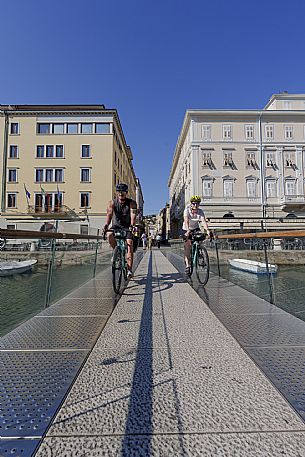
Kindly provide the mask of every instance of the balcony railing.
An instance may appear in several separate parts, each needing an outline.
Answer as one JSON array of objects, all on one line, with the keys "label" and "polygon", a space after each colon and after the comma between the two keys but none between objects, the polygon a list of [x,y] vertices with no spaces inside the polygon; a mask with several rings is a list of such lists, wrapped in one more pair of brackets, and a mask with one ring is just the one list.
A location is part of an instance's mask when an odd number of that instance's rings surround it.
[{"label": "balcony railing", "polygon": [[33,215],[33,217],[39,217],[55,219],[58,218],[73,219],[77,219],[79,218],[75,211],[67,206],[66,205],[54,206],[55,207],[47,206],[33,205],[29,205],[28,208],[28,214]]}]

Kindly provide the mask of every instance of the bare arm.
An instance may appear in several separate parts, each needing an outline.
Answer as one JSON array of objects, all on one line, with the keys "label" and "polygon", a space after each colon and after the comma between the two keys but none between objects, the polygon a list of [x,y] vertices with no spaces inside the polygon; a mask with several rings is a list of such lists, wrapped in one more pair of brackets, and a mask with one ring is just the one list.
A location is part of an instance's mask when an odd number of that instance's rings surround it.
[{"label": "bare arm", "polygon": [[107,209],[106,221],[105,225],[108,227],[112,219],[113,215],[113,202],[112,200],[108,202]]},{"label": "bare arm", "polygon": [[131,225],[134,226],[136,222],[137,210],[137,204],[133,199],[130,204],[130,211],[131,221]]},{"label": "bare arm", "polygon": [[202,216],[201,219],[201,223],[203,224],[204,228],[209,236],[210,232],[205,216]]},{"label": "bare arm", "polygon": [[184,216],[184,221],[186,229],[186,231],[189,231],[189,221],[188,216]]}]

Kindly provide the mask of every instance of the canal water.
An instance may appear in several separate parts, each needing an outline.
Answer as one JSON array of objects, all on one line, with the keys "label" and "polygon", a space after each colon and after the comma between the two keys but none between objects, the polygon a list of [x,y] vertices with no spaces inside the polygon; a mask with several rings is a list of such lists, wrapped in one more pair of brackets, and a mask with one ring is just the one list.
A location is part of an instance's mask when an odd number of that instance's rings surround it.
[{"label": "canal water", "polygon": [[[10,277],[0,277],[0,336],[2,336],[24,321],[37,314],[45,307],[45,302],[47,279],[47,267],[36,267],[32,272],[14,275]],[[51,303],[54,303],[93,277],[94,259],[94,254],[88,264],[63,266],[54,268],[51,295]],[[110,266],[110,254],[97,264],[97,273]]]}]

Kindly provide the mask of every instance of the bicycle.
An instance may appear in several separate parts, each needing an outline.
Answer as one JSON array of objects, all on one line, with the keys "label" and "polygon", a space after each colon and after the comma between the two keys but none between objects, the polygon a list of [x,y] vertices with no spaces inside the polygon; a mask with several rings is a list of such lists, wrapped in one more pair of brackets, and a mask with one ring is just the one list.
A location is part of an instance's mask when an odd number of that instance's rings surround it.
[{"label": "bicycle", "polygon": [[[127,233],[131,231],[127,229],[116,228],[118,229],[110,229],[106,232],[113,232],[117,244],[113,252],[112,263],[112,282],[114,291],[117,295],[120,290],[122,279],[123,276],[125,281],[127,280],[127,271],[128,273],[126,257],[127,249],[127,245],[126,241]],[[105,238],[106,231],[103,237]]]},{"label": "bicycle", "polygon": [[190,278],[195,270],[198,281],[200,284],[204,285],[208,282],[209,276],[209,258],[207,250],[202,242],[206,239],[206,235],[201,232],[196,233],[196,232],[191,235],[192,246],[191,251],[190,270],[190,274],[189,276]]}]

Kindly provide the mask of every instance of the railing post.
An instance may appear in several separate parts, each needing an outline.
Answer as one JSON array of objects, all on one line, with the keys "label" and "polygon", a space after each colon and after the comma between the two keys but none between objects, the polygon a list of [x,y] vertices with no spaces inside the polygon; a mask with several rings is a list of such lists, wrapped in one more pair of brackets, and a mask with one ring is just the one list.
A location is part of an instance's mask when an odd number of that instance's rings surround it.
[{"label": "railing post", "polygon": [[[46,290],[45,307],[48,307],[50,303],[51,291],[52,284],[53,268],[55,256],[56,248],[56,238],[52,238],[51,249],[51,255],[49,261],[48,270],[47,283]],[[56,220],[55,229],[56,234],[58,231],[58,220]]]},{"label": "railing post", "polygon": [[218,246],[218,242],[216,238],[215,241],[215,247],[216,251],[217,263],[218,275],[220,278],[220,272],[219,257]]},{"label": "railing post", "polygon": [[265,257],[266,270],[267,270],[269,286],[270,299],[270,303],[273,304],[274,304],[274,293],[272,281],[272,277],[271,273],[269,269],[268,259],[267,250],[267,242],[268,241],[264,240],[263,245]]},{"label": "railing post", "polygon": [[[97,238],[95,253],[95,257],[93,273],[93,278],[95,278],[96,274],[97,259],[98,251],[98,245],[99,241]],[[98,229],[97,232],[97,236],[99,236],[100,229]]]}]

